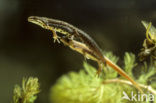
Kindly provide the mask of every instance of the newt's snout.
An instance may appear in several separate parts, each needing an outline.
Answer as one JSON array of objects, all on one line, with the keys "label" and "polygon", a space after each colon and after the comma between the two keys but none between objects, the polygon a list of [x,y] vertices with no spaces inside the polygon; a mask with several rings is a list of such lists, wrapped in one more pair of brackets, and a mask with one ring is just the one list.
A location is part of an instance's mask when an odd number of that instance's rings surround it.
[{"label": "newt's snout", "polygon": [[47,25],[48,27],[47,23],[47,19],[46,21],[44,17],[33,16],[29,16],[31,17],[28,17],[28,21],[30,22],[38,25],[41,26],[41,27],[46,29]]}]

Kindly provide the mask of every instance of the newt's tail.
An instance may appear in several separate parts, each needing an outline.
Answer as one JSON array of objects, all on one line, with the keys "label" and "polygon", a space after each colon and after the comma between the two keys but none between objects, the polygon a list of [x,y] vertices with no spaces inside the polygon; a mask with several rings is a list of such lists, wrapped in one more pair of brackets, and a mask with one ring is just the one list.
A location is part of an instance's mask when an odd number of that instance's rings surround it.
[{"label": "newt's tail", "polygon": [[[126,72],[123,71],[120,67],[115,64],[109,59],[106,57],[105,56],[103,62],[104,62],[118,72],[119,74],[129,80],[142,94],[143,92],[139,85],[137,85],[139,84],[135,82],[132,78],[128,76]],[[106,61],[104,61],[104,60],[105,60]]]}]

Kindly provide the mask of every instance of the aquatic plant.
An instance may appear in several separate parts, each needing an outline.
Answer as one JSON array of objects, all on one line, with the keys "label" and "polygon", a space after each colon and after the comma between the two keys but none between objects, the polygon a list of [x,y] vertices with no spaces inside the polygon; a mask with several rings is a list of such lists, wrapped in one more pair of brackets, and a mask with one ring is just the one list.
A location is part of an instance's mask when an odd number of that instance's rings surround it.
[{"label": "aquatic plant", "polygon": [[39,87],[38,78],[29,77],[27,80],[27,78],[23,78],[22,84],[21,88],[19,85],[15,85],[15,87],[13,93],[13,103],[34,103],[34,102],[37,98],[37,96],[36,95],[40,92]]},{"label": "aquatic plant", "polygon": [[[109,67],[107,67],[107,71],[104,71],[102,75],[99,77],[95,77],[96,70],[94,67],[85,62],[84,63],[84,69],[81,69],[78,73],[76,72],[71,72],[62,76],[57,82],[51,89],[51,96],[50,96],[52,103],[142,103],[147,102],[145,103],[150,103],[150,99],[152,99],[152,97],[142,98],[141,97],[142,95],[132,86],[131,82],[128,81],[119,76],[116,71]],[[138,66],[137,65],[135,61],[135,55],[131,53],[125,53],[124,60],[124,65],[123,67],[128,74],[132,76],[131,77],[135,78],[138,83],[142,83],[143,84],[138,84],[144,89],[144,93],[148,95],[148,96],[152,94],[156,96],[156,91],[152,88],[156,88],[156,84],[152,81],[151,84],[148,83],[150,78],[154,76],[156,73],[156,62],[154,61],[153,60],[148,68],[145,62],[145,66],[138,67],[143,69],[141,70],[148,70],[145,72],[146,71],[141,71],[140,76],[138,76],[138,78],[134,77],[133,69],[138,69],[138,68],[133,68]],[[105,53],[108,58],[115,62],[119,61],[118,60],[118,57],[114,56],[111,52],[106,52],[108,53]],[[139,97],[137,96],[135,99],[130,97],[133,95],[131,93],[135,94],[141,96]],[[124,94],[122,93],[126,93],[128,95],[129,99],[124,99]],[[142,99],[138,99],[138,98],[140,98]]]}]

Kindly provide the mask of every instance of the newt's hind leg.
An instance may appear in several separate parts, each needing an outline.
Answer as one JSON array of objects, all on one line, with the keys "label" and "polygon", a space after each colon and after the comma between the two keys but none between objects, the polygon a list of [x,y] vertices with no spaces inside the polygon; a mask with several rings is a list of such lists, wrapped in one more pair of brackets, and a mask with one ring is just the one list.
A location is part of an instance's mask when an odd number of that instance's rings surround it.
[{"label": "newt's hind leg", "polygon": [[105,62],[97,61],[98,65],[98,69],[96,75],[98,75],[98,78],[103,70],[105,71],[103,72],[107,72],[107,63]]},{"label": "newt's hind leg", "polygon": [[102,65],[103,65],[99,60],[98,65],[98,69],[96,73],[97,76],[98,74],[98,78],[99,77],[103,69],[102,70]]}]

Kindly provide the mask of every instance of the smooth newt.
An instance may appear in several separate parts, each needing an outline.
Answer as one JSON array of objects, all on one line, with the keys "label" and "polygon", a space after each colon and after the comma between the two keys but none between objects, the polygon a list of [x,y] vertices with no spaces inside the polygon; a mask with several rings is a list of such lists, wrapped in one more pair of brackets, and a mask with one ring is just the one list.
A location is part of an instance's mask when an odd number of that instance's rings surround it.
[{"label": "smooth newt", "polygon": [[[101,66],[101,64],[106,64],[113,68],[115,70],[121,75],[130,81],[139,91],[143,93],[142,90],[135,81],[124,72],[120,67],[115,64],[110,60],[102,54],[101,50],[94,40],[86,33],[74,26],[66,22],[54,19],[50,19],[50,18],[34,16],[30,16],[28,19],[28,21],[38,25],[45,29],[51,30],[53,33],[53,37],[55,42],[57,39],[58,43],[60,41],[58,40],[64,36],[70,39],[70,43],[66,42],[70,48],[76,49],[72,46],[71,47],[71,43],[76,43],[78,43],[74,41],[72,42],[72,40],[77,39],[81,40],[77,42],[83,44],[86,46],[87,46],[88,50],[91,50],[93,54],[90,54],[96,56],[97,59],[95,60],[98,62],[99,66],[98,73],[100,73],[102,69]],[[61,37],[56,34],[56,31],[64,35]],[[93,60],[95,59],[90,58]],[[62,40],[64,40],[63,38]]]}]

